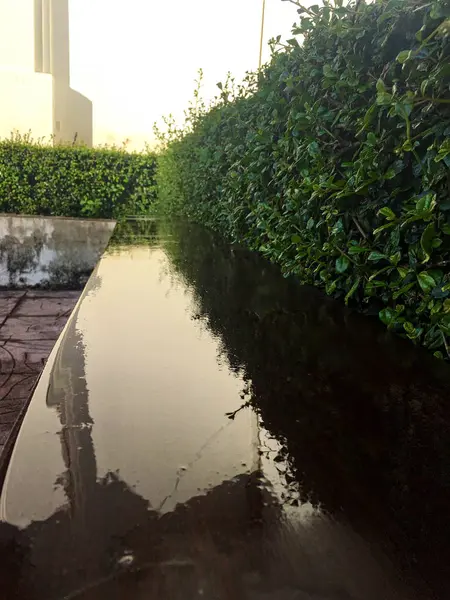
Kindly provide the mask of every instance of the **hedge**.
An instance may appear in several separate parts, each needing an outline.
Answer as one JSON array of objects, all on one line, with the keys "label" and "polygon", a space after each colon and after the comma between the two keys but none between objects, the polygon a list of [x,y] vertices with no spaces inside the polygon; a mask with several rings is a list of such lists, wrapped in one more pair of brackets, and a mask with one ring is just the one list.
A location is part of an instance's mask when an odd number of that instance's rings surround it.
[{"label": "hedge", "polygon": [[341,0],[325,1],[322,6],[298,7],[299,21],[293,32],[304,36],[301,44],[296,37],[282,46],[274,40],[272,61],[258,73],[249,74],[243,85],[219,84],[220,97],[207,109],[199,100],[198,92],[181,131],[169,122],[168,131],[159,135],[164,147],[160,152],[158,180],[160,209],[173,215],[184,215],[246,244],[280,265],[285,274],[293,274],[369,314],[377,314],[390,329],[424,345],[439,357],[449,357],[450,313],[450,0],[397,0],[353,1],[344,6]]},{"label": "hedge", "polygon": [[117,148],[104,148],[94,149],[77,146],[47,146],[31,142],[26,137],[14,136],[10,139],[0,141],[0,212],[23,214],[100,218],[118,218],[127,214],[142,214],[147,213],[155,198],[155,157],[149,153],[129,153]]}]

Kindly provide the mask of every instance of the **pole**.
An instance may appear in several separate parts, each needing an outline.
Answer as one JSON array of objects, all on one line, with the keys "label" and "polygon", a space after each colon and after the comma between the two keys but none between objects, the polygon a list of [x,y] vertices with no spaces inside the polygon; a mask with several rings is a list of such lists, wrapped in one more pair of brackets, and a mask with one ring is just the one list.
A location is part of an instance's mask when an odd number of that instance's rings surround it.
[{"label": "pole", "polygon": [[262,64],[263,41],[264,35],[265,20],[265,16],[266,0],[262,0],[262,9],[261,30],[260,42],[259,63],[259,69],[261,68]]}]

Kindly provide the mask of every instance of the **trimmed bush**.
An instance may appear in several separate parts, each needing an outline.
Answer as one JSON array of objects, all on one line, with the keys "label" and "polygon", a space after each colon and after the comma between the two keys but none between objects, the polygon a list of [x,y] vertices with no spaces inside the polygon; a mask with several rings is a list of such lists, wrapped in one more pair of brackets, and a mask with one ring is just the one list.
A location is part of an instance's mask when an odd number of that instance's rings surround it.
[{"label": "trimmed bush", "polygon": [[94,149],[76,146],[46,146],[28,142],[27,138],[15,137],[0,142],[0,212],[35,215],[100,218],[118,218],[128,214],[146,214],[155,198],[155,157],[151,154],[128,153],[116,148]]},{"label": "trimmed bush", "polygon": [[159,135],[164,145],[159,158],[159,202],[161,210],[201,222],[235,240],[243,241],[280,265],[285,274],[296,274],[303,282],[314,284],[366,312],[378,315],[389,328],[422,344],[439,356],[449,357],[450,308],[450,0],[377,0],[368,4],[359,0],[343,5],[342,0],[325,1],[323,6],[298,7],[300,20],[293,33],[304,36],[302,45],[295,38],[282,47],[275,43],[271,62],[259,73],[249,75],[243,86],[219,85],[222,94],[208,110],[198,101],[189,109],[185,128],[179,131],[171,122],[168,133]]}]

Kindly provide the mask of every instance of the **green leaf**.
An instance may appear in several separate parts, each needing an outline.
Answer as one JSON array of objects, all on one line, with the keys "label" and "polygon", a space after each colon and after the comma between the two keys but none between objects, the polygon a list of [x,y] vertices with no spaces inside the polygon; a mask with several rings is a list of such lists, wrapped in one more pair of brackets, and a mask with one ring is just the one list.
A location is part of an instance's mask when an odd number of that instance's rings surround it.
[{"label": "green leaf", "polygon": [[406,277],[409,271],[408,269],[402,267],[398,267],[397,269],[400,276],[403,280]]},{"label": "green leaf", "polygon": [[403,325],[404,330],[409,334],[413,333],[415,329],[413,324],[410,322],[406,321]]},{"label": "green leaf", "polygon": [[412,51],[408,50],[406,50],[399,53],[396,58],[397,62],[401,63],[399,64],[404,64],[411,56],[412,55]]},{"label": "green leaf", "polygon": [[326,65],[323,66],[323,73],[325,77],[332,78],[337,78],[337,76],[336,74],[330,66],[326,64]]},{"label": "green leaf", "polygon": [[395,321],[396,313],[393,309],[392,309],[388,307],[379,312],[379,317],[382,322],[389,327]]},{"label": "green leaf", "polygon": [[413,282],[404,286],[398,290],[393,294],[393,299],[395,300],[399,298],[401,296],[405,294],[416,285],[415,282]]},{"label": "green leaf", "polygon": [[377,80],[376,89],[378,93],[382,93],[386,92],[386,88],[384,83],[382,79],[379,79]]},{"label": "green leaf", "polygon": [[450,293],[448,290],[444,290],[443,287],[437,286],[432,290],[431,294],[433,298],[440,298],[440,299],[448,297]]},{"label": "green leaf", "polygon": [[354,294],[358,288],[360,283],[360,278],[357,278],[353,284],[349,291],[345,297],[345,304],[349,304],[348,303],[350,299]]},{"label": "green leaf", "polygon": [[320,153],[320,149],[318,144],[315,140],[308,145],[307,150],[311,157],[315,157],[319,155]]},{"label": "green leaf", "polygon": [[370,261],[378,262],[380,260],[385,259],[387,258],[385,254],[379,252],[373,251],[369,254],[368,259]]},{"label": "green leaf", "polygon": [[329,296],[330,295],[336,290],[337,284],[337,279],[326,285],[326,292]]},{"label": "green leaf", "polygon": [[342,219],[340,218],[335,224],[332,229],[331,232],[333,235],[337,235],[343,233],[344,231],[344,227]]},{"label": "green leaf", "polygon": [[434,224],[430,223],[426,228],[423,233],[421,237],[421,245],[423,252],[425,256],[423,263],[428,262],[431,256],[432,250],[432,245],[435,234]]},{"label": "green leaf", "polygon": [[377,109],[377,105],[373,104],[367,111],[365,114],[363,121],[363,128],[367,127],[371,124],[375,117]]},{"label": "green leaf", "polygon": [[291,240],[293,244],[299,244],[301,241],[301,237],[297,234],[295,234],[291,236]]},{"label": "green leaf", "polygon": [[395,103],[394,107],[395,113],[401,117],[406,120],[410,118],[409,117],[412,111],[413,107],[412,103]]},{"label": "green leaf", "polygon": [[336,272],[341,274],[345,272],[349,266],[350,262],[348,258],[345,256],[341,256],[336,260],[335,269],[336,267]]},{"label": "green leaf", "polygon": [[417,278],[420,286],[423,291],[428,294],[436,285],[436,283],[433,277],[426,272],[424,271],[417,275]]},{"label": "green leaf", "polygon": [[351,255],[361,254],[364,253],[369,252],[369,249],[361,246],[355,245],[354,246],[350,246],[348,249],[348,253]]},{"label": "green leaf", "polygon": [[373,231],[373,233],[375,236],[379,234],[381,232],[385,230],[394,226],[395,224],[395,222],[390,222],[388,223],[383,225]]},{"label": "green leaf", "polygon": [[404,329],[407,334],[408,338],[412,340],[416,340],[419,339],[423,332],[423,328],[421,327],[417,327],[416,329],[412,323],[408,322],[407,322],[405,323],[404,324]]},{"label": "green leaf", "polygon": [[430,82],[430,80],[428,79],[424,79],[421,83],[420,87],[420,91],[423,97],[426,93],[426,90]]},{"label": "green leaf", "polygon": [[439,327],[446,335],[450,334],[450,314],[446,314],[440,319],[439,323]]},{"label": "green leaf", "polygon": [[423,195],[417,200],[416,205],[416,210],[421,213],[428,212],[432,211],[436,205],[436,194],[431,192],[430,192]]},{"label": "green leaf", "polygon": [[394,212],[388,207],[384,207],[378,211],[378,215],[380,215],[384,216],[390,221],[391,221],[397,218]]},{"label": "green leaf", "polygon": [[[369,277],[369,281],[372,281],[381,274],[387,271],[391,271],[393,268],[390,266],[386,266],[379,270],[378,270]],[[384,285],[386,285],[385,283]]]},{"label": "green leaf", "polygon": [[392,104],[393,97],[389,94],[385,93],[386,94],[378,94],[377,99],[377,104],[381,106],[388,106]]}]

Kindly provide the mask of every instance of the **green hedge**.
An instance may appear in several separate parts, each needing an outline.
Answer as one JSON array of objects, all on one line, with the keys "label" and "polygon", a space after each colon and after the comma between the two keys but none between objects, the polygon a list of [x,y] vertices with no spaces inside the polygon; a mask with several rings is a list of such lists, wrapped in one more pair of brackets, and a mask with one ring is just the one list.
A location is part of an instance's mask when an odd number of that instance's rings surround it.
[{"label": "green hedge", "polygon": [[168,132],[160,135],[165,147],[159,158],[159,205],[166,213],[186,215],[252,247],[280,265],[286,274],[294,274],[368,313],[377,314],[390,329],[421,343],[439,356],[449,356],[450,306],[450,0],[376,0],[369,4],[359,0],[344,6],[341,0],[325,1],[323,6],[298,7],[299,23],[293,32],[305,36],[301,45],[293,38],[285,46],[275,45],[272,60],[259,74],[250,74],[243,86],[220,85],[221,97],[207,110],[198,99],[189,110],[185,130],[179,131],[170,122]]},{"label": "green hedge", "polygon": [[123,150],[112,148],[93,149],[75,146],[58,146],[54,147],[31,143],[16,135],[13,139],[0,141],[0,212],[76,217],[107,218],[116,218],[129,214],[142,214],[148,211],[155,198],[155,157],[151,154],[128,153]]}]

